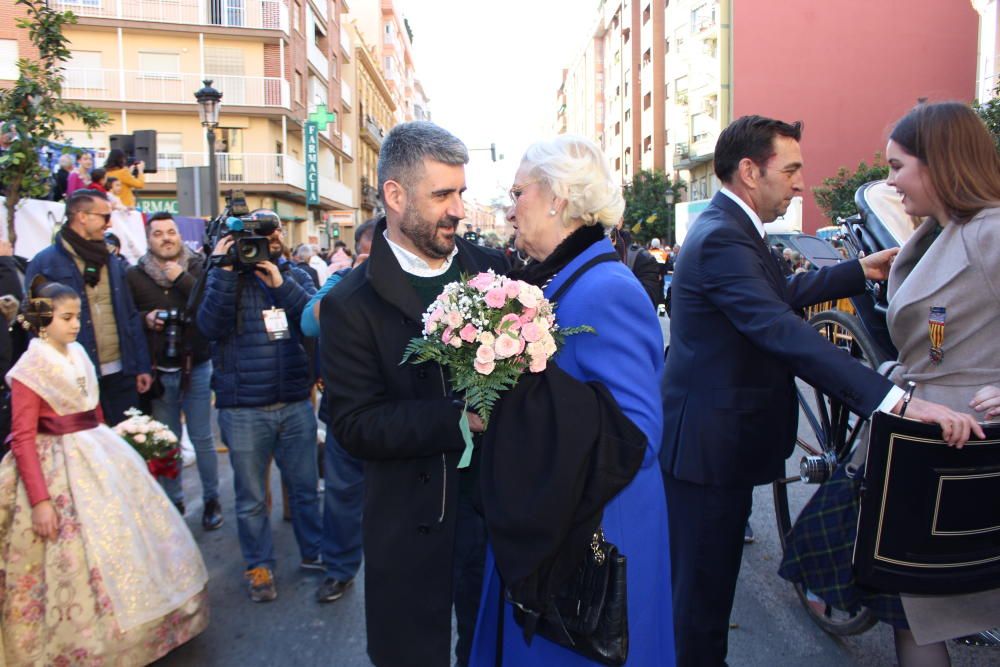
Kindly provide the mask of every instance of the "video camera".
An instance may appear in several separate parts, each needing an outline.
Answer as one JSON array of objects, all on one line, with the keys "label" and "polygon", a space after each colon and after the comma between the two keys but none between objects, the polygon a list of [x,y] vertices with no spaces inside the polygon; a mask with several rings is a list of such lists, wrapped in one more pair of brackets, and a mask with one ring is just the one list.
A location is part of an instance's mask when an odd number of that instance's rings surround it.
[{"label": "video camera", "polygon": [[213,249],[223,237],[230,236],[234,237],[234,242],[225,256],[216,262],[220,266],[231,266],[243,272],[252,272],[257,264],[266,261],[270,261],[269,236],[280,227],[280,219],[272,210],[260,209],[250,212],[247,206],[244,193],[239,190],[232,190],[226,199],[226,207],[219,217],[209,223],[207,234],[209,246]]},{"label": "video camera", "polygon": [[165,340],[164,358],[173,361],[180,360],[184,351],[183,340],[183,327],[190,322],[185,310],[175,308],[157,310],[155,317],[163,323]]}]

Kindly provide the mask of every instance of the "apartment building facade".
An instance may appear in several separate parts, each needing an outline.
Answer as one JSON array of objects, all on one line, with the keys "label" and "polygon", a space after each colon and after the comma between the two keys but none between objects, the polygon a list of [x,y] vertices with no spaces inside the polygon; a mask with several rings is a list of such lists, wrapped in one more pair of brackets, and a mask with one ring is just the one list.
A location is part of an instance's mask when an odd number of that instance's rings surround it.
[{"label": "apartment building facade", "polygon": [[[64,97],[107,111],[111,122],[91,135],[68,119],[63,133],[74,145],[98,151],[98,163],[110,147],[110,136],[146,129],[157,130],[158,171],[147,176],[147,187],[140,192],[140,205],[145,211],[177,210],[176,168],[206,165],[208,149],[194,94],[208,78],[224,97],[215,146],[221,193],[237,187],[245,192],[250,206],[273,208],[289,223],[290,242],[326,236],[324,217],[327,211],[354,209],[354,196],[343,180],[344,166],[353,160],[350,140],[343,140],[340,68],[345,55],[338,22],[343,0],[110,0],[53,0],[53,8],[76,13],[79,23],[66,29],[72,58],[65,64]],[[322,103],[337,119],[319,133],[320,204],[308,210],[305,204],[304,121]]]},{"label": "apartment building facade", "polygon": [[[720,131],[738,116],[755,113],[790,120],[803,120],[807,186],[816,186],[843,166],[851,168],[884,148],[889,125],[920,98],[972,100],[997,84],[997,0],[973,0],[968,4],[945,0],[884,0],[878,3],[850,0],[833,3],[806,3],[792,12],[784,4],[761,0],[607,0],[598,6],[598,35],[605,53],[603,72],[592,68],[591,78],[603,77],[604,132],[588,135],[601,143],[623,184],[639,169],[661,169],[687,182],[686,200],[708,200],[721,186],[714,175],[714,147]],[[571,128],[572,119],[585,114],[572,105],[586,103],[588,86],[579,77],[565,76],[558,99],[557,127]],[[827,224],[808,190],[803,197],[803,226],[807,231]]]},{"label": "apartment building facade", "polygon": [[357,160],[359,203],[359,216],[362,221],[382,214],[383,210],[378,191],[377,164],[380,147],[385,135],[396,123],[396,104],[379,67],[376,48],[369,45],[355,23],[351,27],[356,38],[355,52],[356,88],[358,96],[357,118],[359,139],[358,143]]}]

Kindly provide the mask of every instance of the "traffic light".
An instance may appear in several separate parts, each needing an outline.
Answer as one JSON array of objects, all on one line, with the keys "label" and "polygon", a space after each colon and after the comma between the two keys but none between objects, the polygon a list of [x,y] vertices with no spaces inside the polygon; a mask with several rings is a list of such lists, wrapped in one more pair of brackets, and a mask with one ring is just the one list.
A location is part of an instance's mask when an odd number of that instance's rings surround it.
[{"label": "traffic light", "polygon": [[332,223],[332,239],[340,239],[340,227],[339,223]]},{"label": "traffic light", "polygon": [[490,146],[491,153],[491,157],[493,162],[496,162],[497,160],[496,146],[495,143],[491,143],[491,148]]}]

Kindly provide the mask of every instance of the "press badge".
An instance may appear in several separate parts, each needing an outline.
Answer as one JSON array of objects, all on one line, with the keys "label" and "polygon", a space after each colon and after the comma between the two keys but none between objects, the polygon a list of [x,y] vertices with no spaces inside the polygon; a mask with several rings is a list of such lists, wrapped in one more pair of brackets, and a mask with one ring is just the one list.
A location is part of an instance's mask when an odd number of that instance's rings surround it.
[{"label": "press badge", "polygon": [[263,312],[263,318],[267,335],[270,341],[275,341],[289,338],[289,327],[285,312],[283,308],[272,308]]}]

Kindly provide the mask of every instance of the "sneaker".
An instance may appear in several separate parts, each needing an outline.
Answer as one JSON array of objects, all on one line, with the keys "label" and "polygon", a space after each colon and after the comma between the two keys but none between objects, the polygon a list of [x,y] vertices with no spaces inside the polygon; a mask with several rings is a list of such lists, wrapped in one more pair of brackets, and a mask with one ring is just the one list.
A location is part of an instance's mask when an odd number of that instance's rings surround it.
[{"label": "sneaker", "polygon": [[755,538],[753,530],[748,521],[745,526],[744,539],[744,544],[752,544],[755,542]]},{"label": "sneaker", "polygon": [[249,594],[252,601],[257,602],[267,602],[275,600],[277,596],[273,575],[270,569],[264,566],[260,566],[249,570],[244,574],[249,582]]},{"label": "sneaker", "polygon": [[306,558],[301,561],[300,568],[307,570],[326,571],[321,557],[318,556],[314,558]]},{"label": "sneaker", "polygon": [[205,502],[202,523],[203,529],[207,531],[212,531],[221,527],[224,522],[221,506],[217,498]]},{"label": "sneaker", "polygon": [[328,577],[323,581],[316,594],[316,600],[320,603],[327,603],[335,601],[342,598],[348,587],[352,585],[354,579],[343,581]]}]

